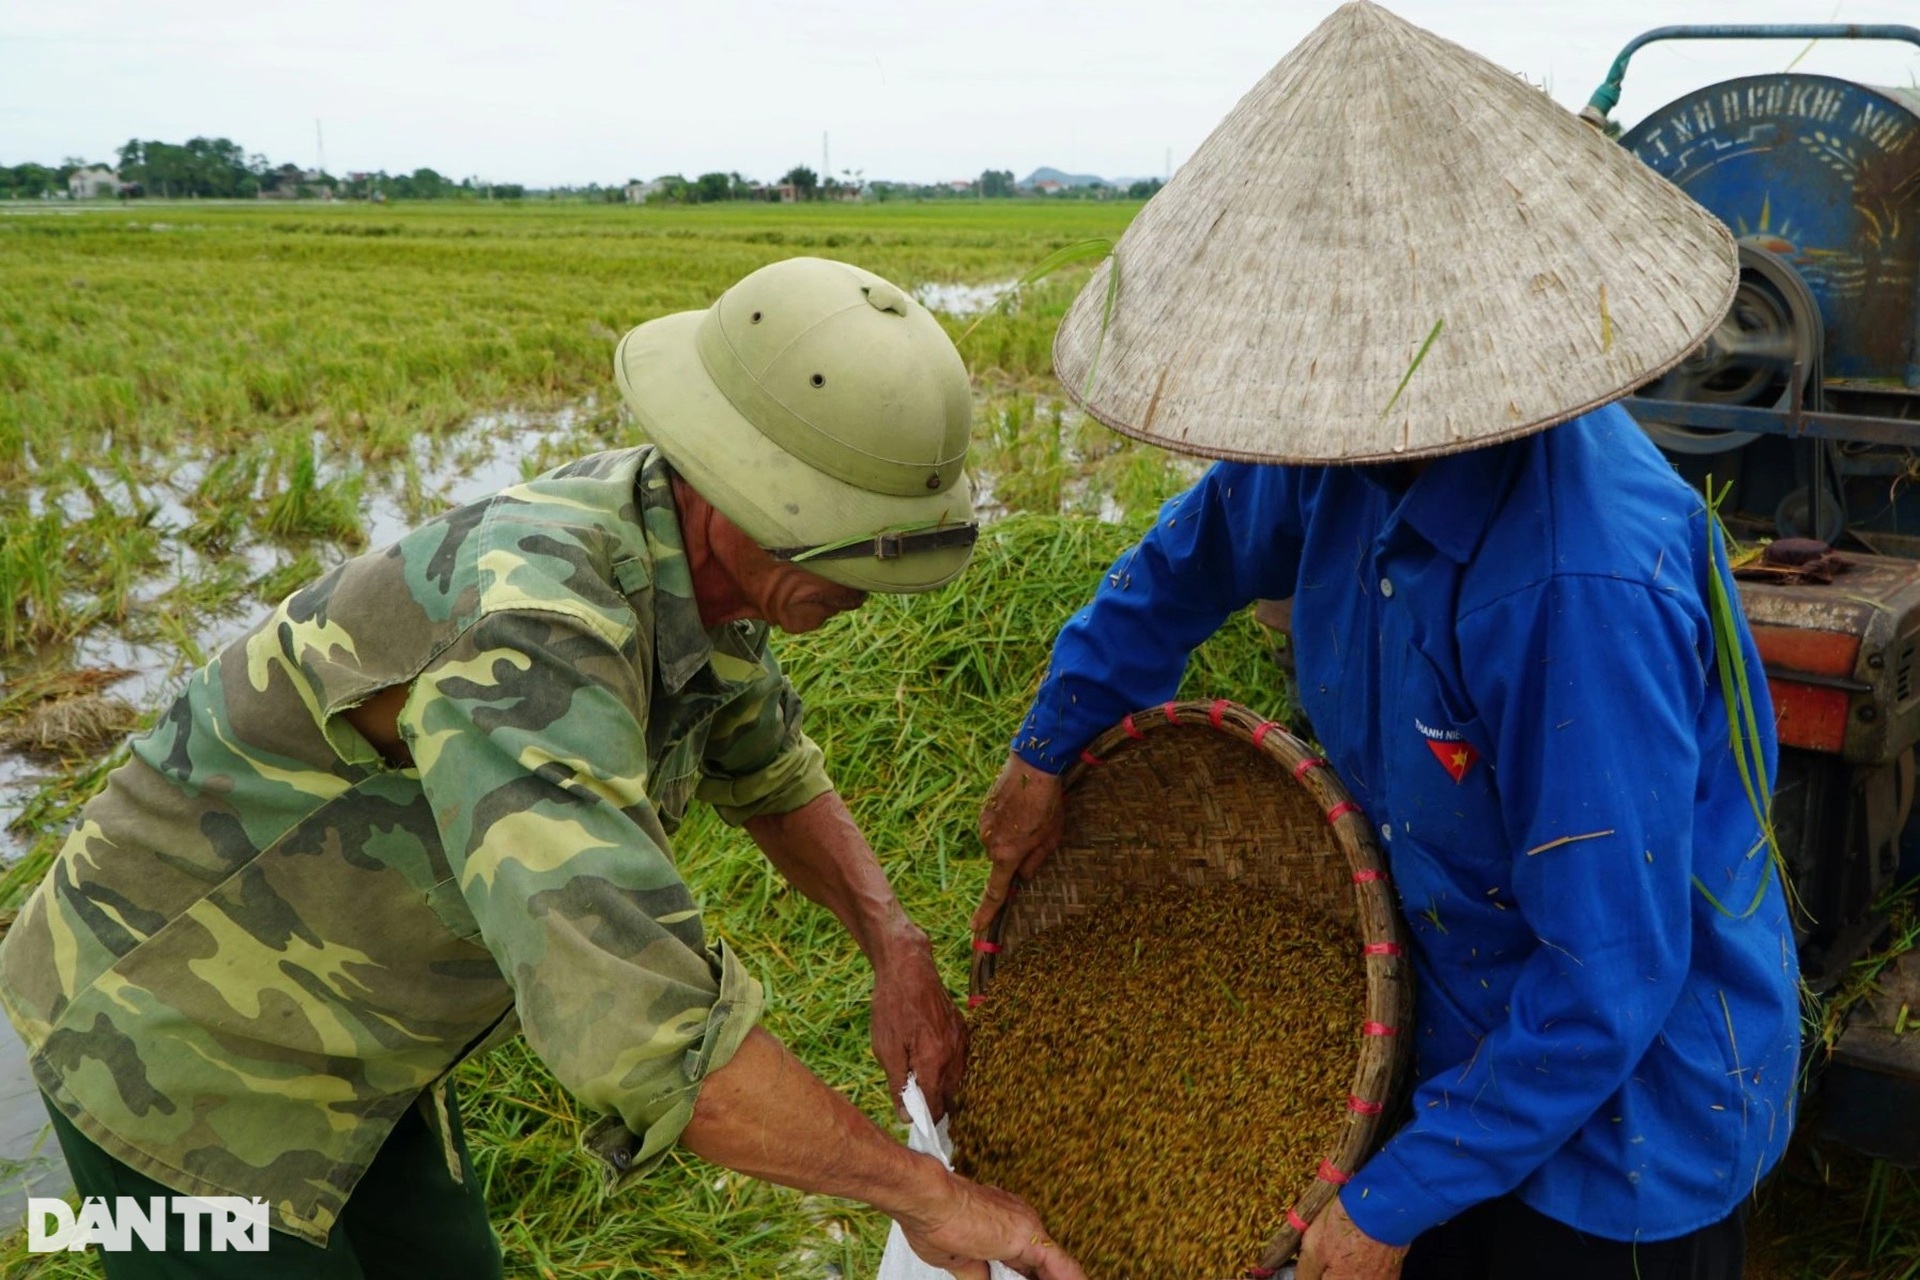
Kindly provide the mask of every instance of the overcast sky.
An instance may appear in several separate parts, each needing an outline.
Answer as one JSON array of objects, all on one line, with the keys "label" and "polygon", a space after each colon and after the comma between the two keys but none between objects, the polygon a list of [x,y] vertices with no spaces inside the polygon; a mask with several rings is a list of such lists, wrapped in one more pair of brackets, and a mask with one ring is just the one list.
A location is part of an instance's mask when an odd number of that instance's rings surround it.
[{"label": "overcast sky", "polygon": [[[1181,162],[1248,88],[1333,8],[1326,0],[948,0],[546,0],[540,5],[464,0],[0,0],[0,163],[106,158],[130,136],[180,142],[195,134],[226,136],[277,161],[315,162],[317,118],[330,171],[435,169],[539,186],[730,169],[765,180],[800,162],[820,168],[823,132],[830,136],[832,169],[921,182],[1048,165],[1111,177],[1156,175]],[[1569,108],[1582,105],[1622,45],[1641,30],[1666,23],[1834,21],[1825,0],[1398,0],[1389,8],[1546,86]],[[1786,69],[1803,42],[1658,44],[1635,57],[1618,117],[1629,123],[1682,93],[1724,77]],[[1822,42],[1796,69],[1903,87],[1920,83],[1920,50],[1904,43]],[[1838,21],[1920,24],[1920,0],[1840,0]]]}]

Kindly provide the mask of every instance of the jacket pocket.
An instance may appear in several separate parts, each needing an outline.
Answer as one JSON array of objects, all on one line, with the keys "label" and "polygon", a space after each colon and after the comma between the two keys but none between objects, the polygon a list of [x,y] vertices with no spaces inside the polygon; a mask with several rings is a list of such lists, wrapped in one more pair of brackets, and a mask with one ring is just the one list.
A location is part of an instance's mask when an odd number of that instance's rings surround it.
[{"label": "jacket pocket", "polygon": [[1451,692],[1430,661],[1415,648],[1406,648],[1389,706],[1382,744],[1393,830],[1389,840],[1407,835],[1448,862],[1505,862],[1510,856],[1488,736],[1480,719]]}]

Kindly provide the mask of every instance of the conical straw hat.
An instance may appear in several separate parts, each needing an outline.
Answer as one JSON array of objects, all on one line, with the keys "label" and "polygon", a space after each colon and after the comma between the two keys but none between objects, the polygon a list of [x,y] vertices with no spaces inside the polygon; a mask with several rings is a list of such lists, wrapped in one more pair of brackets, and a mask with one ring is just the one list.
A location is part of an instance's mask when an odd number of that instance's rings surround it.
[{"label": "conical straw hat", "polygon": [[[1705,339],[1729,307],[1737,281],[1736,249],[1728,230],[1676,188],[1519,77],[1364,0],[1340,7],[1252,89],[1133,223],[1068,312],[1054,340],[1055,367],[1066,388],[1097,419],[1126,434],[1184,452],[1224,458],[1302,463],[1387,461],[1445,454],[1534,432],[1613,400],[1666,371]],[[1104,314],[1114,259],[1122,275],[1109,320]]]}]

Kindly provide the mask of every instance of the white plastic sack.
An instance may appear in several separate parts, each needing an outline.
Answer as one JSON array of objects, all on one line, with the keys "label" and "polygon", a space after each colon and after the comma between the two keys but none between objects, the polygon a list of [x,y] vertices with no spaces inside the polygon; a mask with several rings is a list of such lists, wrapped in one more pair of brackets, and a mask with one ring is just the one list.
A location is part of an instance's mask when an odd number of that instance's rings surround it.
[{"label": "white plastic sack", "polygon": [[[951,1146],[945,1117],[935,1126],[927,1101],[911,1072],[902,1093],[902,1102],[912,1122],[907,1142],[910,1150],[935,1157],[946,1167],[951,1168]],[[953,1280],[950,1273],[925,1262],[911,1249],[900,1226],[896,1222],[891,1228],[876,1280]],[[989,1262],[990,1280],[1019,1280],[1018,1274],[1000,1262]]]}]

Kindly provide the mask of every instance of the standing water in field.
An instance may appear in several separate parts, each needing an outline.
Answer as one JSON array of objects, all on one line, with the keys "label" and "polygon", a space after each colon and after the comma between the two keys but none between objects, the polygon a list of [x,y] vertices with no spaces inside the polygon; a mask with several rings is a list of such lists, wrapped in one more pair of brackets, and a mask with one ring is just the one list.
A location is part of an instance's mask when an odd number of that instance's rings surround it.
[{"label": "standing water in field", "polygon": [[1010,279],[996,282],[980,284],[926,282],[914,289],[914,298],[928,309],[960,318],[970,318],[988,311],[1013,292],[1018,286],[1018,280]]}]

